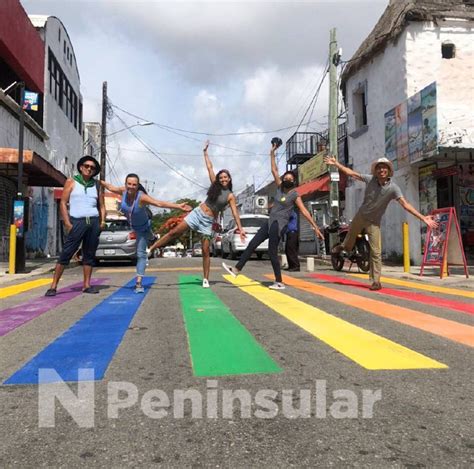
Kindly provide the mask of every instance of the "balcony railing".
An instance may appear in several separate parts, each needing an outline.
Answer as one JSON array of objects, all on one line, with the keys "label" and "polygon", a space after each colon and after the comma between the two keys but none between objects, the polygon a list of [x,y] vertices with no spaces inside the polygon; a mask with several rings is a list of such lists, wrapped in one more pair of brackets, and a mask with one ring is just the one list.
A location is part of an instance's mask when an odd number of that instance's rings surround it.
[{"label": "balcony railing", "polygon": [[[329,146],[328,135],[328,131],[326,130],[320,133],[318,132],[297,132],[288,139],[286,143],[286,157],[288,165],[298,165],[303,163],[319,152],[324,150]],[[346,137],[346,127],[345,123],[338,124],[338,140],[340,141]]]}]

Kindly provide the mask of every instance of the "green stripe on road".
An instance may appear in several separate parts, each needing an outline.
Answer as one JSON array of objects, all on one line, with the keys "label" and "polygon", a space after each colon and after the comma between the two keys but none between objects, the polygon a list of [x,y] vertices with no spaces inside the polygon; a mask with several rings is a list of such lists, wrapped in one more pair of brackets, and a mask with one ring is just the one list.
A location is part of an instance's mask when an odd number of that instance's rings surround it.
[{"label": "green stripe on road", "polygon": [[282,370],[258,343],[242,324],[236,319],[224,303],[210,290],[201,287],[202,278],[195,276],[179,276],[181,302],[188,339],[193,370],[195,376],[216,376],[263,373],[276,373]]}]

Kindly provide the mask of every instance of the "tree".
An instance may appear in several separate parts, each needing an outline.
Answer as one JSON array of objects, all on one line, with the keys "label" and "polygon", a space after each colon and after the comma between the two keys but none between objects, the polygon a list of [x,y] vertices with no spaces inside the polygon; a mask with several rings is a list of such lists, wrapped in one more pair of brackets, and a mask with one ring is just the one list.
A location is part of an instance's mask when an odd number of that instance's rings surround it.
[{"label": "tree", "polygon": [[[187,215],[180,210],[173,209],[154,215],[152,221],[152,229],[154,233],[166,234],[169,231],[182,221]],[[189,205],[194,208],[200,205],[200,202],[194,199],[183,198],[176,201],[176,203],[184,203]],[[188,229],[178,240],[185,246],[189,246],[190,232]]]}]

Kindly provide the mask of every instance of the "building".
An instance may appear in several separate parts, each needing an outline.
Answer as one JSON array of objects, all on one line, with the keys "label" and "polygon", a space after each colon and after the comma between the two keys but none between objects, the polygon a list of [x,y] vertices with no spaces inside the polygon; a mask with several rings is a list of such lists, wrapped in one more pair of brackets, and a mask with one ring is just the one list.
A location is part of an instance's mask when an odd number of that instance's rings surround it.
[{"label": "building", "polygon": [[[320,133],[312,132],[296,132],[286,143],[287,168],[292,170],[297,174],[298,182],[297,191],[309,212],[313,217],[318,226],[323,227],[329,224],[331,220],[329,197],[330,191],[330,178],[327,165],[323,161],[323,157],[326,152],[328,144],[328,131]],[[323,243],[317,238],[309,222],[299,214],[298,218],[299,230],[299,250],[301,254],[314,254],[325,255],[329,250],[329,237]],[[338,125],[338,160],[347,165],[346,127],[344,122]],[[340,190],[340,201],[344,203],[344,195],[345,179],[341,178],[339,186]]]},{"label": "building", "polygon": [[[42,40],[43,54],[44,97],[43,102],[43,128],[49,137],[46,143],[48,161],[67,177],[71,177],[76,170],[76,163],[83,154],[82,127],[82,97],[80,91],[80,78],[73,46],[66,29],[61,20],[53,16],[31,15],[30,20]],[[59,198],[61,192],[42,187],[33,187],[30,191],[33,224],[27,238],[27,248],[32,251],[40,251],[45,254],[56,255],[62,247],[62,227],[59,216]]]},{"label": "building", "polygon": [[[1,242],[0,257],[5,258],[8,252],[9,226],[12,221],[12,202],[17,193],[18,175],[18,153],[20,129],[19,120],[21,111],[25,116],[22,192],[26,193],[26,186],[54,187],[64,185],[65,177],[50,157],[50,137],[44,126],[45,98],[45,78],[44,74],[45,48],[42,39],[31,23],[26,13],[18,0],[1,0],[0,5],[0,208],[0,230]],[[38,111],[22,111],[20,90],[14,84],[23,81],[27,90],[38,93]],[[34,211],[30,210],[30,229]]]},{"label": "building", "polygon": [[[465,249],[472,256],[474,248],[474,122],[472,110],[474,105],[474,6],[473,0],[391,0],[375,27],[346,65],[341,78],[341,85],[347,110],[347,124],[349,161],[357,172],[368,173],[372,160],[385,155],[392,161],[396,169],[394,178],[408,200],[425,214],[436,208],[455,206],[460,221]],[[423,230],[419,221],[404,211],[398,204],[391,203],[382,223],[384,255],[400,254],[402,250],[401,222],[408,221],[410,229],[410,255],[416,263],[421,263]],[[351,219],[362,202],[364,187],[358,183],[346,187],[346,216]]]}]

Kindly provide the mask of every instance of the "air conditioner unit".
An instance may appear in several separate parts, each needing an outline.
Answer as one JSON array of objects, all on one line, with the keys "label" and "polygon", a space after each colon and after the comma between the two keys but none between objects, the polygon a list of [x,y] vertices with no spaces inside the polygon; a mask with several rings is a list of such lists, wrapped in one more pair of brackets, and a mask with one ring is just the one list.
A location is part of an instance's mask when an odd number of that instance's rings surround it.
[{"label": "air conditioner unit", "polygon": [[255,208],[266,209],[268,208],[268,197],[266,196],[258,196],[256,197],[255,198]]}]

